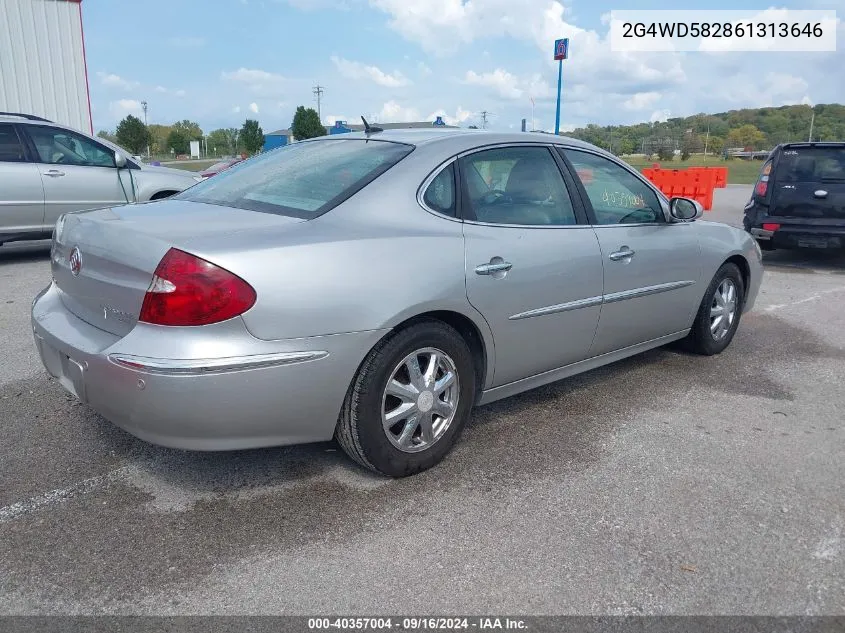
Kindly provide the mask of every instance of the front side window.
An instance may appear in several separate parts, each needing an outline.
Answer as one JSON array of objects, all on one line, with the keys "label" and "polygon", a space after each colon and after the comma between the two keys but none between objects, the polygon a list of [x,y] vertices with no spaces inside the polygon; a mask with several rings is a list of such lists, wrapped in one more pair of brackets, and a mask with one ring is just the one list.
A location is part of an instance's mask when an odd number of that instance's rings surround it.
[{"label": "front side window", "polygon": [[26,160],[23,146],[13,126],[9,124],[0,124],[0,162],[23,162]]},{"label": "front side window", "polygon": [[576,174],[583,185],[594,211],[596,223],[600,225],[651,223],[665,222],[665,216],[657,196],[652,189],[635,176],[609,159],[587,152],[565,149],[564,153],[575,169]]},{"label": "front side window", "polygon": [[462,179],[465,183],[468,203],[467,219],[488,223],[522,225],[550,226],[573,225],[577,223],[572,202],[557,164],[549,150],[543,147],[508,147],[481,151],[462,158],[461,171]]},{"label": "front side window", "polygon": [[312,219],[329,210],[356,192],[405,157],[413,150],[413,146],[394,142],[359,139],[319,140],[295,143],[254,157],[238,165],[238,169],[228,169],[178,194],[175,198],[306,219]]},{"label": "front side window", "polygon": [[86,166],[115,167],[114,153],[110,150],[96,142],[81,135],[63,129],[46,126],[29,125],[27,130],[35,146],[40,162],[48,164]]}]

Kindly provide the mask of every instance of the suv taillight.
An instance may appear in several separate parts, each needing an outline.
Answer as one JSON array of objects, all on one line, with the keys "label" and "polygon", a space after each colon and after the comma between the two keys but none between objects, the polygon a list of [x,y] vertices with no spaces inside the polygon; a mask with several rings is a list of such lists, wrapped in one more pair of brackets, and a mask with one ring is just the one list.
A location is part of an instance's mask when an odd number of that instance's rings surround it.
[{"label": "suv taillight", "polygon": [[761,198],[765,198],[768,190],[768,184],[772,167],[772,161],[770,160],[765,163],[762,169],[761,173],[754,190],[755,195]]},{"label": "suv taillight", "polygon": [[195,326],[212,324],[241,315],[252,307],[256,300],[256,292],[247,282],[230,272],[205,260],[180,250],[171,248],[158,265],[144,299],[139,320],[147,323],[171,326]]}]

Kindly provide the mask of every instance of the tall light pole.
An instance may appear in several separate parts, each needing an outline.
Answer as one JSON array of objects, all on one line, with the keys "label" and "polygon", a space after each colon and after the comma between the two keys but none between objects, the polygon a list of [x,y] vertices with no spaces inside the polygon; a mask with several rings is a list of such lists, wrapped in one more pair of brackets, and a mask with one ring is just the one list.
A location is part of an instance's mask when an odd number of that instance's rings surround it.
[{"label": "tall light pole", "polygon": [[[147,117],[148,105],[146,101],[142,101],[141,103],[144,115],[144,123],[146,129],[147,127]],[[147,159],[150,160],[150,146],[147,142]],[[149,131],[147,130],[147,131],[149,135]]]}]

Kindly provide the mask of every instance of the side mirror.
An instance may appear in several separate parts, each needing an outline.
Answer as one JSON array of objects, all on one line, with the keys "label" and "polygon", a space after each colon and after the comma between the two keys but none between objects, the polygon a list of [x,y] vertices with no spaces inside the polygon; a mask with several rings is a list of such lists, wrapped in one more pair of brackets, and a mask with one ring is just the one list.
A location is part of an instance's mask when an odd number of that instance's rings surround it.
[{"label": "side mirror", "polygon": [[119,169],[125,167],[127,163],[125,157],[122,153],[115,151],[115,166]]},{"label": "side mirror", "polygon": [[702,205],[694,199],[679,197],[670,198],[670,214],[674,220],[686,222],[693,221],[702,217],[704,211]]}]

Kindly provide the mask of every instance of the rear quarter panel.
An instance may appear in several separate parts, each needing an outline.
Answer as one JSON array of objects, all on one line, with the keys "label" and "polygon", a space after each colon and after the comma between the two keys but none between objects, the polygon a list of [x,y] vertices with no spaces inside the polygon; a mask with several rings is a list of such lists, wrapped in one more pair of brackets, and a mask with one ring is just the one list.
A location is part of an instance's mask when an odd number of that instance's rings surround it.
[{"label": "rear quarter panel", "polygon": [[242,316],[250,333],[258,339],[276,340],[391,328],[414,316],[431,311],[454,311],[470,319],[483,337],[489,366],[494,360],[493,338],[483,317],[469,305],[466,294],[462,223],[424,210],[417,202],[417,188],[434,166],[427,161],[403,161],[335,209],[313,220],[300,223],[295,230],[234,234],[219,242],[198,240],[191,244],[191,251],[207,258],[241,276],[255,288],[258,298],[255,306]]}]

